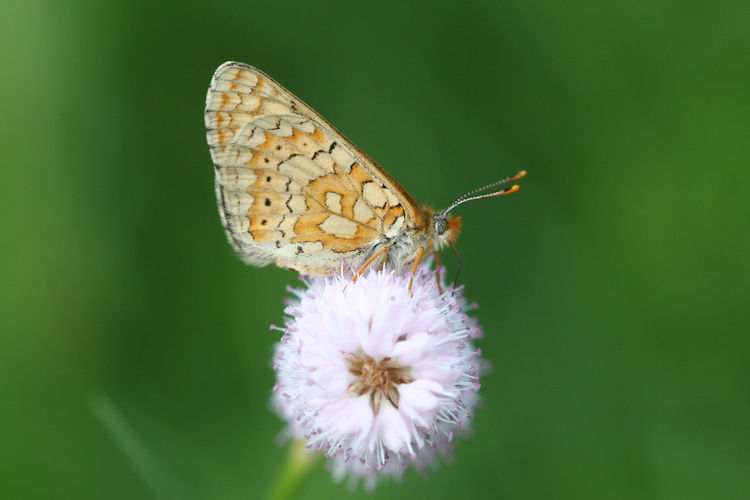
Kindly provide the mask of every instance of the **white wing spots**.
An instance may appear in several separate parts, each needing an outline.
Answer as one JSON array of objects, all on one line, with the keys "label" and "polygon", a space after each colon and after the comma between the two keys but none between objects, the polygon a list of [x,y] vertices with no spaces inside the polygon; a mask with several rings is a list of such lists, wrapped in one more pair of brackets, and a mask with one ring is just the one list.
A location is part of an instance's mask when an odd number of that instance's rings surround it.
[{"label": "white wing spots", "polygon": [[222,187],[223,199],[222,197],[224,207],[220,207],[223,211],[227,223],[239,232],[246,232],[249,226],[249,222],[245,216],[250,210],[253,204],[254,200],[253,196],[245,193],[241,193],[225,190]]},{"label": "white wing spots", "polygon": [[[217,130],[216,127],[209,127],[207,122],[207,141],[211,149],[212,155],[216,155],[220,152],[222,141],[227,136],[227,132],[223,130]],[[214,161],[216,162],[217,157],[214,157]]]},{"label": "white wing spots", "polygon": [[232,88],[231,84],[244,86],[252,88],[256,86],[258,82],[258,76],[242,67],[230,67],[230,69],[220,67],[217,71],[217,75],[214,77],[218,80],[223,80],[228,82],[229,86],[228,88]]},{"label": "white wing spots", "polygon": [[[258,81],[253,90],[253,92],[265,97],[271,97],[275,99],[279,97],[277,89],[265,78],[259,77]],[[285,97],[281,96],[282,100]]]},{"label": "white wing spots", "polygon": [[310,121],[301,116],[295,115],[289,115],[287,118],[292,125],[297,128],[301,131],[307,134],[311,134],[315,132],[316,128],[314,124]]},{"label": "white wing spots", "polygon": [[308,212],[308,207],[306,203],[304,195],[292,195],[286,204],[290,211],[295,214],[302,214]]},{"label": "white wing spots", "polygon": [[278,254],[279,258],[278,265],[285,267],[289,267],[293,269],[299,269],[303,266],[300,266],[299,257],[308,254],[314,254],[324,250],[322,242],[302,242],[300,243],[284,243],[278,246]]},{"label": "white wing spots", "polygon": [[264,102],[263,109],[264,114],[280,116],[290,114],[290,110],[288,106],[278,101],[266,99]]},{"label": "white wing spots", "polygon": [[254,122],[252,115],[242,112],[208,109],[209,112],[205,114],[205,123],[208,130],[221,129],[225,129],[234,131]]},{"label": "white wing spots", "polygon": [[278,223],[278,230],[283,231],[286,235],[290,235],[294,234],[294,226],[298,219],[296,216],[286,216]]},{"label": "white wing spots", "polygon": [[230,80],[224,79],[215,79],[212,86],[211,90],[217,92],[239,92],[247,94],[251,90],[251,86],[243,84],[239,84]]},{"label": "white wing spots", "polygon": [[223,92],[210,89],[207,94],[206,111],[230,111],[233,106],[241,101],[239,97],[235,92]]},{"label": "white wing spots", "polygon": [[323,244],[320,242],[304,242],[300,243],[291,245],[295,250],[294,253],[297,255],[302,254],[306,254],[323,251]]},{"label": "white wing spots", "polygon": [[[236,113],[232,112],[229,116],[230,116],[230,120],[225,122],[221,122],[221,126],[230,130],[231,131],[235,131],[244,130],[248,132],[251,130],[254,125],[254,121],[251,115],[243,113]],[[219,124],[217,122],[217,127]]]},{"label": "white wing spots", "polygon": [[292,165],[301,170],[308,173],[316,179],[327,174],[326,170],[309,158],[303,155],[293,155],[286,159],[284,163]]},{"label": "white wing spots", "polygon": [[272,133],[278,136],[283,137],[289,137],[293,136],[293,127],[287,120],[281,119],[278,123],[276,130],[272,130]]},{"label": "white wing spots", "polygon": [[396,219],[386,232],[389,237],[393,237],[398,235],[402,230],[405,222],[405,218],[402,214],[396,218]]},{"label": "white wing spots", "polygon": [[390,207],[394,207],[400,205],[399,201],[392,192],[392,191],[388,189],[383,190],[386,196],[388,202],[388,206]]},{"label": "white wing spots", "polygon": [[238,113],[252,113],[256,111],[260,106],[262,102],[261,98],[253,95],[237,94],[240,98],[241,102],[232,110]]},{"label": "white wing spots", "polygon": [[331,154],[336,164],[340,166],[344,170],[348,173],[351,171],[351,165],[356,161],[354,157],[343,147],[337,143],[335,147],[332,148]]},{"label": "white wing spots", "polygon": [[327,192],[325,196],[325,204],[328,209],[332,212],[340,215],[342,212],[342,206],[341,201],[343,197],[341,194],[332,192]]},{"label": "white wing spots", "polygon": [[204,121],[205,121],[205,125],[208,130],[212,130],[217,128],[229,122],[231,118],[229,113],[225,111],[221,111],[213,112],[213,110],[208,110],[212,112],[210,112],[205,114]]},{"label": "white wing spots", "polygon": [[385,208],[387,200],[384,190],[373,181],[362,184],[362,194],[365,199],[371,206],[379,208]]},{"label": "white wing spots", "polygon": [[325,233],[330,234],[339,238],[351,238],[356,234],[357,228],[357,224],[351,220],[338,215],[329,215],[319,226]]},{"label": "white wing spots", "polygon": [[257,176],[253,170],[242,167],[225,167],[217,172],[217,179],[223,189],[227,191],[245,192],[249,186],[256,182]]},{"label": "white wing spots", "polygon": [[242,148],[230,148],[226,153],[223,163],[225,167],[236,167],[245,166],[252,160],[253,154],[251,150]]},{"label": "white wing spots", "polygon": [[301,155],[292,155],[278,165],[278,171],[292,179],[301,185],[306,185],[311,181],[319,178],[326,173],[315,162]]},{"label": "white wing spots", "polygon": [[207,98],[207,105],[206,109],[210,111],[240,113],[254,113],[264,101],[258,96],[245,93],[240,93],[234,90],[229,90],[224,92],[210,91]]},{"label": "white wing spots", "polygon": [[242,99],[239,93],[233,92],[222,92],[214,94],[214,103],[218,106],[218,110],[227,111],[233,111],[236,107],[242,103]]},{"label": "white wing spots", "polygon": [[245,214],[249,212],[254,203],[254,199],[253,195],[249,194],[242,193],[234,196],[235,207],[237,207],[235,213],[240,214]]},{"label": "white wing spots", "polygon": [[254,148],[264,143],[266,139],[263,129],[258,126],[254,126],[250,127],[246,127],[240,132],[237,143],[250,148]]},{"label": "white wing spots", "polygon": [[314,162],[322,168],[328,173],[334,173],[334,165],[335,163],[333,158],[330,154],[323,152],[318,152],[314,154]]},{"label": "white wing spots", "polygon": [[253,119],[253,123],[259,127],[265,130],[270,132],[275,133],[280,126],[281,119],[277,116],[270,115],[268,116],[257,117]]},{"label": "white wing spots", "polygon": [[323,251],[324,248],[322,243],[320,242],[309,242],[307,243],[303,243],[303,250],[307,253],[318,252]]},{"label": "white wing spots", "polygon": [[375,216],[374,212],[370,208],[365,201],[358,197],[354,205],[353,210],[354,219],[358,222],[365,224]]}]

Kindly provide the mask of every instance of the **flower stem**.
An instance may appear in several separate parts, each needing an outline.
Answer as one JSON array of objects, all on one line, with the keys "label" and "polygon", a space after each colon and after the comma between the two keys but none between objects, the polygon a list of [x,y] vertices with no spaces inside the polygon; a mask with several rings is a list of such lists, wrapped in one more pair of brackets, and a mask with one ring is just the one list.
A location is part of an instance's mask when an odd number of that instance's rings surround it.
[{"label": "flower stem", "polygon": [[311,453],[304,445],[304,440],[299,439],[291,442],[288,451],[286,460],[279,471],[271,487],[267,496],[267,500],[288,500],[293,498],[306,477],[312,470],[319,461],[320,453]]}]

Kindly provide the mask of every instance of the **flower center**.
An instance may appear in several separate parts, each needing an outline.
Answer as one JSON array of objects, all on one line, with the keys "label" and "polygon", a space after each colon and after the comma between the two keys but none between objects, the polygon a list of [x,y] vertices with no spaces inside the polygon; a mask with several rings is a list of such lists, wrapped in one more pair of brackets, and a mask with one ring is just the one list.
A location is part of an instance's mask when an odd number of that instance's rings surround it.
[{"label": "flower center", "polygon": [[348,391],[358,396],[369,394],[371,406],[376,413],[379,409],[381,404],[387,400],[396,408],[398,408],[399,394],[397,385],[409,383],[414,380],[410,373],[410,368],[400,365],[394,360],[388,357],[378,361],[365,354],[355,355],[351,354],[347,356],[349,372],[358,378],[348,386]]}]

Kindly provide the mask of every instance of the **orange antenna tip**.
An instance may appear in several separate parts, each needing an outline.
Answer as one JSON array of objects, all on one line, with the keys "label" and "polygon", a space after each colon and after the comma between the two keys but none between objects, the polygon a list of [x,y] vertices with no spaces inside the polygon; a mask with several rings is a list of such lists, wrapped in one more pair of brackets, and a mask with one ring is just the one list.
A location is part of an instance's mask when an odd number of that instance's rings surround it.
[{"label": "orange antenna tip", "polygon": [[503,195],[507,195],[512,194],[520,190],[520,186],[516,184],[516,185],[511,186],[511,187],[503,192],[502,193]]},{"label": "orange antenna tip", "polygon": [[451,210],[457,206],[469,201],[478,199],[496,197],[515,193],[520,189],[520,185],[514,185],[510,187],[493,193],[483,194],[477,194],[499,185],[500,185],[520,179],[526,176],[527,172],[525,170],[521,170],[514,175],[479,188],[467,193],[458,199],[446,209],[441,212],[441,215],[444,216]]},{"label": "orange antenna tip", "polygon": [[484,195],[487,197],[496,197],[513,194],[514,193],[520,190],[520,186],[518,185],[514,185],[510,187],[496,193],[495,193],[488,195]]}]

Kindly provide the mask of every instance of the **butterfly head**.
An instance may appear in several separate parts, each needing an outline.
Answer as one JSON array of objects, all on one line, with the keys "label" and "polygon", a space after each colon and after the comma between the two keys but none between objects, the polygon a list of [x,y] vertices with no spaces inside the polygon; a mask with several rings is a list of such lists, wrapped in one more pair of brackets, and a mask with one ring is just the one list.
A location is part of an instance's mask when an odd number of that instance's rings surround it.
[{"label": "butterfly head", "polygon": [[449,216],[445,211],[434,214],[432,218],[432,235],[435,246],[439,250],[445,246],[453,243],[457,238],[460,232],[461,226],[461,217],[455,217]]}]

